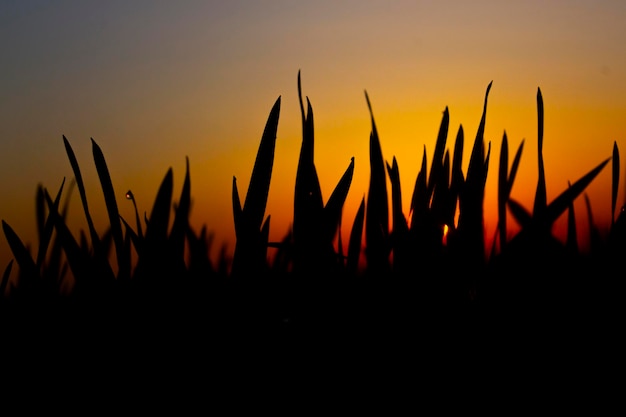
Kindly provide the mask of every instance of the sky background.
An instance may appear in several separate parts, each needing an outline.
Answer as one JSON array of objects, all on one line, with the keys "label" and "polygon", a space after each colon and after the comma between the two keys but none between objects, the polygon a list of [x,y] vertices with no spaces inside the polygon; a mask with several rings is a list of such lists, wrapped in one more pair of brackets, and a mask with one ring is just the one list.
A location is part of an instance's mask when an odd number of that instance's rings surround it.
[{"label": "sky background", "polygon": [[[134,221],[133,206],[123,195],[131,188],[141,213],[149,212],[160,184],[170,166],[174,173],[174,199],[178,200],[185,172],[185,158],[189,156],[193,205],[191,220],[197,230],[203,225],[216,234],[215,252],[222,243],[234,248],[231,190],[234,175],[243,201],[268,112],[280,95],[281,105],[273,175],[266,214],[272,215],[270,238],[277,241],[287,233],[293,214],[293,193],[301,136],[296,74],[301,71],[303,92],[312,102],[315,124],[315,160],[325,202],[354,156],[354,177],[344,211],[344,224],[349,228],[368,186],[370,120],[364,92],[370,97],[385,160],[398,159],[406,215],[424,147],[430,159],[444,109],[450,108],[449,150],[461,124],[465,130],[465,170],[480,118],[487,84],[493,81],[488,104],[484,144],[492,143],[485,202],[485,227],[490,236],[495,228],[497,170],[502,138],[506,130],[511,157],[524,139],[524,151],[512,196],[531,210],[537,179],[537,88],[541,88],[545,109],[544,157],[549,201],[613,153],[613,143],[626,150],[626,1],[326,1],[86,1],[0,0],[0,216],[28,243],[36,247],[35,192],[39,182],[55,194],[62,181],[74,177],[61,137],[66,136],[75,151],[87,188],[87,197],[98,229],[103,232],[107,224],[104,202],[91,151],[91,137],[101,147],[109,168],[123,218]],[[611,219],[610,164],[587,189],[597,224],[607,226]],[[76,231],[87,227],[76,188],[71,196],[70,225]],[[0,237],[0,270],[12,257],[3,233]],[[577,219],[585,219],[583,198],[576,200]],[[621,185],[618,206],[624,197]]]}]

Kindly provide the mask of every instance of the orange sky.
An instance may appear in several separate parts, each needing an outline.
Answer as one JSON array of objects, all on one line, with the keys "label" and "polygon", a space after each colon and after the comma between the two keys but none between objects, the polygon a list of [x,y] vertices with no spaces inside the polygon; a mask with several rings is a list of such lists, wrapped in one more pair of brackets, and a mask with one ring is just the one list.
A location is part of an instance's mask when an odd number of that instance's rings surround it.
[{"label": "orange sky", "polygon": [[[0,139],[0,216],[26,241],[36,246],[34,198],[38,182],[56,192],[63,178],[73,177],[61,136],[66,135],[74,149],[88,187],[88,199],[99,229],[105,229],[104,203],[92,157],[90,137],[100,145],[109,166],[122,216],[133,220],[132,204],[124,199],[124,193],[132,188],[140,210],[149,212],[157,190],[169,166],[174,169],[175,199],[182,188],[186,156],[190,157],[194,226],[205,224],[216,234],[216,242],[234,246],[231,194],[232,177],[236,175],[243,200],[264,124],[275,99],[282,97],[275,161],[267,213],[272,215],[271,239],[281,239],[292,221],[293,193],[301,133],[296,74],[301,70],[303,91],[311,100],[315,116],[316,142],[315,159],[325,201],[354,155],[355,173],[343,216],[350,225],[369,180],[368,143],[371,126],[364,91],[370,96],[385,159],[398,158],[406,213],[424,147],[431,156],[444,107],[450,108],[449,149],[461,124],[466,134],[465,168],[480,118],[486,86],[493,80],[488,106],[485,139],[493,146],[485,203],[487,232],[490,237],[495,226],[495,196],[497,166],[503,132],[507,132],[511,156],[524,138],[525,148],[512,196],[531,209],[537,176],[537,87],[541,88],[545,107],[544,153],[549,201],[610,155],[614,142],[626,150],[626,25],[626,3],[619,1],[498,2],[494,1],[319,1],[313,2],[269,1],[182,1],[87,2],[54,1],[2,2],[0,9]],[[610,167],[606,168],[587,189],[597,223],[607,225],[610,218]],[[76,189],[70,210],[70,224],[76,229],[87,227]],[[0,235],[0,270],[11,257],[5,237]],[[584,219],[584,203],[581,197],[576,201],[577,219]]]}]

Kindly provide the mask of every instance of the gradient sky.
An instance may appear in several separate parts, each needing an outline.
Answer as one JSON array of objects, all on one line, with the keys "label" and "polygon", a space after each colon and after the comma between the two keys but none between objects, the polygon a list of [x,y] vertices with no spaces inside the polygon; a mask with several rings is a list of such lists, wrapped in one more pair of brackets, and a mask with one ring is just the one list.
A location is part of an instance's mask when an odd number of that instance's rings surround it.
[{"label": "gradient sky", "polygon": [[[351,225],[359,202],[366,193],[369,176],[368,142],[371,126],[364,91],[370,96],[385,159],[398,158],[406,213],[424,147],[430,158],[445,106],[450,109],[449,149],[461,124],[465,132],[465,169],[480,118],[486,86],[493,81],[488,104],[485,143],[491,142],[492,152],[485,202],[487,234],[494,230],[497,165],[503,133],[507,133],[511,156],[524,139],[524,152],[512,196],[531,209],[537,180],[537,89],[541,87],[545,109],[544,155],[549,201],[611,154],[613,143],[626,150],[626,1],[325,1],[35,1],[1,0],[0,5],[0,215],[25,241],[35,245],[35,190],[39,182],[56,194],[62,180],[73,176],[61,137],[65,134],[74,149],[87,184],[88,201],[101,231],[106,227],[105,209],[91,152],[91,137],[102,147],[117,193],[122,217],[133,220],[132,204],[123,198],[129,188],[135,193],[140,212],[149,212],[160,183],[169,167],[174,168],[174,199],[178,199],[185,171],[185,157],[189,156],[193,205],[191,223],[197,228],[204,224],[216,235],[216,245],[234,242],[231,197],[232,176],[236,176],[243,201],[266,118],[279,95],[282,100],[274,168],[267,213],[272,215],[271,239],[280,239],[286,234],[293,215],[293,193],[301,132],[296,76],[301,69],[303,93],[310,98],[315,116],[316,142],[315,159],[325,202],[354,155],[355,174],[344,212],[344,223]],[[587,189],[597,223],[606,225],[610,220],[610,164]],[[78,194],[74,189],[69,215],[71,227],[87,229]],[[0,239],[0,270],[12,258],[4,234]],[[577,219],[585,219],[583,198],[576,201]]]}]

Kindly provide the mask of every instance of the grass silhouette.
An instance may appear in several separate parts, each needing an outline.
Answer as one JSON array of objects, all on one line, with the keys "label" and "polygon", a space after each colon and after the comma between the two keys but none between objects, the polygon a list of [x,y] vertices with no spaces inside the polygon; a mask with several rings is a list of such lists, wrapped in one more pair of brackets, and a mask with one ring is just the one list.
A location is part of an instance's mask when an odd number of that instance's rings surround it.
[{"label": "grass silhouette", "polygon": [[[74,175],[66,192],[64,179],[54,197],[40,185],[36,199],[39,239],[34,255],[5,220],[1,224],[14,258],[5,268],[0,285],[0,310],[4,333],[14,340],[28,336],[44,340],[71,340],[64,348],[73,349],[78,336],[87,333],[108,346],[146,339],[143,348],[175,339],[180,356],[190,346],[201,357],[209,346],[242,353],[241,338],[250,343],[275,335],[289,352],[288,338],[296,334],[319,347],[323,340],[333,340],[346,350],[384,344],[389,361],[398,353],[412,355],[420,347],[462,362],[510,345],[530,347],[539,342],[569,348],[591,338],[603,346],[616,346],[614,328],[623,322],[623,257],[626,252],[626,214],[622,208],[605,239],[597,235],[588,252],[581,252],[576,244],[573,202],[608,164],[612,163],[612,205],[614,213],[620,174],[618,145],[614,145],[612,155],[585,173],[551,202],[547,203],[543,155],[543,98],[538,88],[538,180],[532,212],[510,197],[525,144],[520,143],[509,170],[508,139],[504,133],[498,169],[498,226],[489,257],[484,254],[483,199],[491,153],[483,138],[491,82],[487,87],[480,124],[474,140],[467,172],[461,170],[465,133],[460,125],[452,149],[448,148],[449,110],[445,109],[429,168],[426,148],[411,199],[410,213],[403,213],[399,169],[395,156],[390,163],[384,159],[370,99],[365,95],[371,118],[369,188],[354,219],[346,249],[340,235],[343,206],[350,187],[354,168],[354,158],[324,204],[314,161],[314,123],[312,106],[307,96],[305,109],[299,72],[298,87],[302,120],[302,142],[296,177],[292,228],[281,242],[269,242],[270,216],[266,211],[281,104],[279,96],[268,115],[243,206],[235,177],[231,186],[236,245],[232,262],[224,254],[216,264],[208,255],[213,240],[206,225],[198,233],[189,223],[191,188],[189,161],[178,203],[173,203],[173,170],[165,174],[149,214],[142,221],[135,205],[135,222],[120,217],[115,192],[101,147],[92,139],[93,156],[104,195],[109,223],[106,233],[99,234],[93,225],[79,165],[67,137],[62,138]],[[78,188],[89,230],[76,236],[67,226],[67,202],[73,186]],[[554,222],[566,212],[570,218],[567,241],[564,245],[550,233]],[[522,228],[514,237],[507,239],[507,209]],[[136,204],[131,190],[125,196]],[[591,205],[586,213],[592,226]]]}]

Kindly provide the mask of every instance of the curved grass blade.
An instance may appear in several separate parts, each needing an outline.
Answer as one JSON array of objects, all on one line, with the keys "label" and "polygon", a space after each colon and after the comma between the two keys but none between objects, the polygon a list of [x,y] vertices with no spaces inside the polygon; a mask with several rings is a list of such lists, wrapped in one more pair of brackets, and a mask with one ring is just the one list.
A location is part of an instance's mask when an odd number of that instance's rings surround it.
[{"label": "curved grass blade", "polygon": [[173,185],[173,171],[171,166],[167,171],[159,187],[150,215],[145,237],[146,243],[151,245],[166,241],[172,203]]},{"label": "curved grass blade", "polygon": [[258,231],[261,227],[265,213],[269,190],[273,166],[276,139],[278,123],[280,113],[281,97],[278,97],[270,112],[261,140],[251,177],[243,208],[243,213],[246,219],[246,223]]},{"label": "curved grass blade", "polygon": [[325,207],[324,208],[324,217],[326,221],[325,228],[326,226],[328,235],[326,236],[329,240],[333,239],[339,227],[341,219],[343,207],[352,181],[354,170],[354,157],[352,157],[349,165],[329,198]]},{"label": "curved grass blade", "polygon": [[115,247],[118,264],[120,270],[125,270],[130,267],[130,260],[126,258],[124,250],[124,240],[121,225],[119,212],[114,190],[105,159],[101,149],[92,138],[92,151],[94,160],[104,196],[106,206],[110,225],[110,229]]},{"label": "curved grass blade", "polygon": [[294,214],[293,231],[295,244],[299,247],[306,242],[311,240],[315,234],[319,232],[320,223],[324,206],[319,180],[314,162],[314,118],[311,104],[307,96],[307,112],[305,113],[302,93],[300,72],[298,72],[298,94],[301,113],[302,133],[302,140],[297,169],[294,194]]},{"label": "curved grass blade", "polygon": [[97,250],[99,250],[100,244],[100,239],[97,233],[90,213],[86,195],[86,193],[82,176],[78,163],[72,148],[67,138],[63,134],[63,139],[66,152],[70,161],[78,189],[88,225],[93,247]]},{"label": "curved grass blade", "polygon": [[11,226],[2,219],[2,225],[4,233],[10,248],[21,272],[21,278],[26,279],[27,281],[18,285],[24,284],[28,286],[33,285],[40,278],[38,269],[29,251],[14,230],[10,227]]},{"label": "curved grass blade", "polygon": [[612,158],[608,158],[602,162],[577,181],[552,201],[547,207],[545,211],[545,217],[541,218],[542,222],[547,225],[551,226],[568,207],[571,202],[573,202],[576,197],[581,194],[584,190],[606,165]]},{"label": "curved grass blade", "polygon": [[486,117],[488,98],[492,83],[491,81],[487,87],[485,95],[482,114],[471,154],[467,172],[466,183],[474,192],[480,193],[480,190],[484,190],[484,183],[486,174],[485,169],[484,142],[484,133],[486,121]]}]

